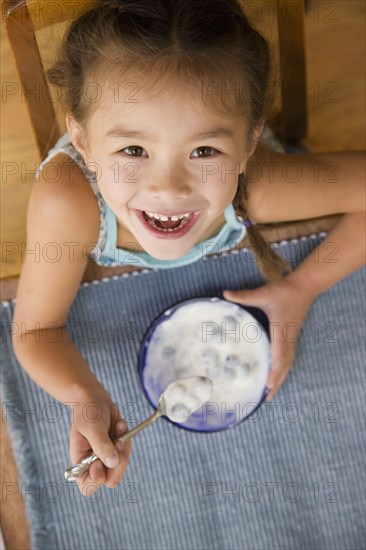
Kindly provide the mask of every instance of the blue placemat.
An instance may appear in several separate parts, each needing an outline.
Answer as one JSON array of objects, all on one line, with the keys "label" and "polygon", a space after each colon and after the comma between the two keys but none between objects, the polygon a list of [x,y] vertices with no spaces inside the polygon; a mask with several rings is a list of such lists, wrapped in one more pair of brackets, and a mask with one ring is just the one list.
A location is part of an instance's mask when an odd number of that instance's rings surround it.
[{"label": "blue placemat", "polygon": [[[163,419],[137,436],[126,475],[116,490],[104,488],[91,496],[83,498],[75,487],[63,478],[64,469],[69,463],[68,449],[70,422],[69,408],[53,400],[33,383],[19,365],[12,352],[10,333],[14,302],[2,303],[2,342],[1,371],[4,411],[20,471],[20,480],[30,524],[33,549],[147,549],[231,549],[260,550],[365,549],[365,346],[365,269],[360,269],[316,299],[304,324],[293,369],[273,402],[264,404],[258,413],[234,429],[211,434],[190,432],[180,429]],[[92,369],[110,392],[131,427],[149,415],[152,409],[141,389],[137,369],[139,346],[151,321],[172,304],[185,299],[204,296],[221,296],[224,289],[254,288],[264,282],[257,269],[251,252],[245,249],[207,258],[182,268],[144,271],[81,286],[69,315],[69,326],[73,339]],[[278,244],[276,249],[295,265],[302,261],[323,238],[322,234]]]}]

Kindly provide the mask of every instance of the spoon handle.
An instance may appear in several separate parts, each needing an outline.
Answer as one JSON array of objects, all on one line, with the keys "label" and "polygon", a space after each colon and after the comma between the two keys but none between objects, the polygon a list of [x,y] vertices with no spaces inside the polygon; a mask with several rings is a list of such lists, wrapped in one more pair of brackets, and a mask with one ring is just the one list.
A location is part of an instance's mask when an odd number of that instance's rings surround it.
[{"label": "spoon handle", "polygon": [[119,441],[126,442],[137,434],[145,428],[147,427],[159,417],[163,414],[157,409],[152,415],[139,424],[117,439],[114,441]]},{"label": "spoon handle", "polygon": [[[70,466],[66,469],[64,474],[67,481],[74,481],[86,472],[87,472],[90,466],[94,461],[98,459],[98,456],[93,453],[91,453],[84,458],[80,463]],[[152,415],[136,426],[123,435],[119,438],[115,439],[114,442],[119,441],[126,442],[137,434],[152,423],[159,417],[163,414],[161,412],[158,408]]]}]

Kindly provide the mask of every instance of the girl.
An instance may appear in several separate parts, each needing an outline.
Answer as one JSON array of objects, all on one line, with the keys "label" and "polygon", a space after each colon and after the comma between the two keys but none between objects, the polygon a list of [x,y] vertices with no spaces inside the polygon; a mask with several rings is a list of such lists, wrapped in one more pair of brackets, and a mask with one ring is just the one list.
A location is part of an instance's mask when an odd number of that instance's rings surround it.
[{"label": "girl", "polygon": [[[88,257],[103,265],[127,265],[169,268],[195,261],[210,250],[207,243],[233,247],[247,235],[268,284],[252,291],[224,292],[225,299],[262,308],[281,335],[281,326],[291,322],[301,327],[314,298],[364,264],[364,243],[353,235],[364,235],[364,165],[362,152],[287,155],[267,149],[260,140],[269,111],[270,56],[267,43],[246,19],[237,0],[115,0],[98,3],[68,27],[56,64],[47,72],[50,82],[62,90],[68,131],[42,164],[29,201],[27,248],[32,249],[56,242],[63,252],[58,262],[36,261],[32,255],[26,258],[19,283],[14,322],[25,329],[13,339],[15,354],[32,379],[57,400],[76,403],[70,438],[71,462],[76,463],[92,449],[100,458],[79,483],[81,491],[89,480],[112,488],[121,480],[129,459],[131,444],[111,443],[128,429],[105,388],[99,383],[64,328],[68,312],[80,285]],[[308,257],[295,271],[262,240],[254,224],[305,219],[336,213],[345,214],[319,247],[319,262]],[[274,334],[272,371],[268,383],[271,399],[284,381],[295,356],[295,343]],[[314,181],[314,161],[323,170],[329,162],[337,165],[339,181],[330,183]],[[103,416],[96,422],[85,421],[80,411],[90,401],[98,404]],[[295,185],[286,180],[284,166],[295,162],[302,176]],[[337,263],[322,263],[329,242],[337,243]],[[52,156],[61,176],[57,181],[47,182],[47,164]],[[62,339],[41,336],[46,325],[62,331]],[[256,179],[248,177],[249,161],[256,164]]]}]

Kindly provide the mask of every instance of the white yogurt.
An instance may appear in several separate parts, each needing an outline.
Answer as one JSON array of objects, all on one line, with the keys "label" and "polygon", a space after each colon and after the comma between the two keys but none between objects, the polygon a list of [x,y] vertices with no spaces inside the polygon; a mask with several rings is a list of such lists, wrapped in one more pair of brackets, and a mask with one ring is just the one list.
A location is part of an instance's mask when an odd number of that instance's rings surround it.
[{"label": "white yogurt", "polygon": [[170,384],[165,390],[163,396],[164,396],[166,416],[174,422],[183,423],[197,410],[206,402],[210,399],[213,389],[213,384],[211,380],[206,377],[194,376],[178,380]]},{"label": "white yogurt", "polygon": [[[263,393],[271,364],[270,343],[268,337],[263,328],[252,315],[238,305],[216,298],[184,304],[158,325],[149,343],[146,358],[146,374],[159,379],[159,383],[164,387],[164,380],[181,379],[194,376],[209,377],[213,383],[213,390],[209,401],[226,410],[235,409],[237,402],[242,406],[249,403],[257,404]],[[182,394],[178,399],[180,405],[173,414],[182,419],[186,413],[181,406],[190,407],[182,399]],[[178,397],[183,390],[177,386]],[[245,417],[250,411],[243,412]]]}]

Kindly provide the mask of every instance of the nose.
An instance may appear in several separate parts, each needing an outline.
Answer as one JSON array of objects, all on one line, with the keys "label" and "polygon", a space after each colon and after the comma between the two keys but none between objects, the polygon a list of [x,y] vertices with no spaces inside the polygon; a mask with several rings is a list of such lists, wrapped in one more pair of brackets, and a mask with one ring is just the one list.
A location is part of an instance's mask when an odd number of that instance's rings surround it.
[{"label": "nose", "polygon": [[184,199],[190,197],[192,190],[186,179],[176,173],[163,175],[165,174],[160,173],[155,177],[154,182],[149,184],[148,191],[151,197],[166,202]]}]

